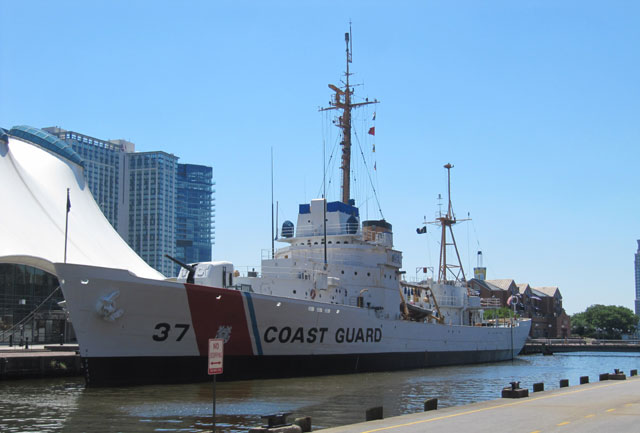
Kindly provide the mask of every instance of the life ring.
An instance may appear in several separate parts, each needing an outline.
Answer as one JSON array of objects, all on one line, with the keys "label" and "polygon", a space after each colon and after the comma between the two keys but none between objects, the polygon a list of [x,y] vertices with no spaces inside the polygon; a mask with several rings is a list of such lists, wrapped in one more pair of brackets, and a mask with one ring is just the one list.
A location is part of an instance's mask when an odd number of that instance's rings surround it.
[{"label": "life ring", "polygon": [[315,299],[316,295],[316,293],[315,289],[313,289],[310,291],[310,295],[311,299]]}]

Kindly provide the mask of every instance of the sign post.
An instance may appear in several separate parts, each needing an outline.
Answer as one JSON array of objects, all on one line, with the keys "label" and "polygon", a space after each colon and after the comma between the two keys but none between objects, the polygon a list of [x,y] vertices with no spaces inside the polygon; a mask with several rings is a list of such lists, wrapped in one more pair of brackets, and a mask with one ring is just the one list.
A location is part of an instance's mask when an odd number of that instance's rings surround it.
[{"label": "sign post", "polygon": [[215,433],[216,425],[216,376],[223,373],[223,355],[224,339],[209,339],[208,362],[208,374],[213,376],[213,423],[212,432]]}]

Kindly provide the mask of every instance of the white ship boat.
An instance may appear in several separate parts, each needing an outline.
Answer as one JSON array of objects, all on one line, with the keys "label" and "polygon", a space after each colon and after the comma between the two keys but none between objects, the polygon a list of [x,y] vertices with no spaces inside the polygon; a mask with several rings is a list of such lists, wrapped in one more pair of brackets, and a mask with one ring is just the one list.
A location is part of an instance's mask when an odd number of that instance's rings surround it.
[{"label": "white ship boat", "polygon": [[363,221],[349,194],[349,172],[351,136],[351,109],[374,102],[353,103],[349,79],[350,47],[347,33],[347,69],[344,87],[330,86],[336,93],[329,109],[341,110],[339,125],[343,133],[343,201],[329,202],[322,198],[300,205],[297,225],[285,221],[279,240],[287,244],[263,262],[261,270],[241,277],[231,262],[209,262],[184,266],[176,281],[140,277],[125,269],[55,262],[55,272],[60,281],[86,367],[87,384],[92,386],[130,384],[187,382],[207,379],[208,339],[224,338],[224,379],[294,376],[419,368],[433,366],[510,360],[519,353],[529,333],[530,321],[520,319],[507,326],[484,326],[480,298],[468,289],[463,278],[458,278],[446,259],[446,233],[456,221],[449,202],[449,212],[437,219],[442,229],[443,253],[438,281],[407,282],[403,280],[402,253],[393,247],[392,225],[383,220]]}]

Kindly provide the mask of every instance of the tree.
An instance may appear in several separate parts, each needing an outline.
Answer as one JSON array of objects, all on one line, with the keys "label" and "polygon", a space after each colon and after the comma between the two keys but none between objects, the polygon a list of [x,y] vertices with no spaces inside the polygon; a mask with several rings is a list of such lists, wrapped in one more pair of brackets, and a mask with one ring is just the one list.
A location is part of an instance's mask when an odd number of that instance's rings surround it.
[{"label": "tree", "polygon": [[619,306],[608,306],[597,304],[589,307],[583,312],[575,314],[571,317],[572,333],[586,337],[605,339],[621,339],[622,334],[629,334],[635,332],[640,319],[633,311],[625,307]]},{"label": "tree", "polygon": [[498,309],[485,310],[483,317],[484,319],[488,320],[497,319],[495,318],[504,319],[513,317],[513,312],[507,307],[502,307]]}]

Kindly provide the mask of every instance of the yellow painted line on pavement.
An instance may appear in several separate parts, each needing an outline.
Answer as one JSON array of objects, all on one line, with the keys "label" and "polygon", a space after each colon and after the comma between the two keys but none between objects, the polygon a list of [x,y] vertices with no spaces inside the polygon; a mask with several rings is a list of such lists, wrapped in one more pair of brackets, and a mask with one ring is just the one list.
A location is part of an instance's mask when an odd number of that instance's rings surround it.
[{"label": "yellow painted line on pavement", "polygon": [[584,417],[586,418],[591,418],[595,416],[595,414],[589,414]]},{"label": "yellow painted line on pavement", "polygon": [[532,432],[530,433],[541,433],[541,431],[540,430],[536,430]]},{"label": "yellow painted line on pavement", "polygon": [[556,425],[558,426],[563,426],[571,423],[567,421],[566,421],[558,424]]},{"label": "yellow painted line on pavement", "polygon": [[400,424],[393,425],[364,431],[361,433],[372,433],[382,431],[395,429],[425,423],[443,420],[497,409],[525,404],[536,401],[565,396],[607,387],[621,385],[630,382],[622,381],[615,381],[614,383],[604,384],[588,388],[581,388],[571,391],[533,398],[526,398],[519,401],[478,409],[437,417],[421,420]]},{"label": "yellow painted line on pavement", "polygon": [[606,410],[606,412],[612,412],[616,410],[617,409],[612,409],[614,408]]}]

